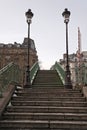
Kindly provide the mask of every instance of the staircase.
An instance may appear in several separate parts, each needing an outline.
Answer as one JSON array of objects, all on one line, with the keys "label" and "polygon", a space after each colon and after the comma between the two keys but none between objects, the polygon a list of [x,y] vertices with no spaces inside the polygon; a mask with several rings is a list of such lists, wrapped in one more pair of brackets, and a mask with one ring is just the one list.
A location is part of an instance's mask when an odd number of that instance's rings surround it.
[{"label": "staircase", "polygon": [[33,85],[32,84],[32,88],[23,88],[25,89],[19,88],[18,87],[11,99],[11,101],[7,107],[6,108],[1,118],[0,123],[0,130],[87,130],[87,102],[85,98],[80,90],[76,90],[66,89],[64,88],[60,79],[56,72],[52,70],[48,71],[49,70],[40,70],[37,75]]},{"label": "staircase", "polygon": [[33,87],[35,84],[35,88],[37,86],[42,86],[40,87],[45,86],[43,87],[51,86],[49,87],[54,86],[61,86],[62,85],[63,87],[63,84],[59,76],[56,71],[52,70],[40,70],[37,75],[33,84]]}]

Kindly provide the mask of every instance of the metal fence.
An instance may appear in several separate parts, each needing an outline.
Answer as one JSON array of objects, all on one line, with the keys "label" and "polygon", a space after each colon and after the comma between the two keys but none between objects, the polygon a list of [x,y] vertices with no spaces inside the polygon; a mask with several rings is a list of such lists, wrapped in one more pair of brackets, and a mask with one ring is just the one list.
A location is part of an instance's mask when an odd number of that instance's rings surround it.
[{"label": "metal fence", "polygon": [[0,97],[2,97],[3,90],[4,92],[5,90],[8,86],[10,84],[15,84],[13,85],[18,84],[19,84],[20,80],[21,70],[20,72],[19,66],[15,64],[12,62],[10,63],[6,66],[0,70]]},{"label": "metal fence", "polygon": [[[15,84],[13,85],[21,84],[22,80],[21,82],[22,78],[22,72],[23,74],[22,70],[20,70],[19,66],[15,64],[12,62],[10,63],[6,66],[0,70],[0,97],[4,96],[3,95],[3,93],[10,83],[11,84]],[[31,84],[32,84],[37,72],[39,68],[39,65],[37,61],[32,67],[30,70],[30,76]]]},{"label": "metal fence", "polygon": [[31,68],[30,71],[30,76],[31,84],[32,84],[34,79],[36,75],[38,70],[39,70],[39,65],[37,61]]},{"label": "metal fence", "polygon": [[65,71],[64,70],[58,62],[55,62],[55,63],[52,68],[53,69],[55,69],[59,75],[64,85],[65,81]]}]

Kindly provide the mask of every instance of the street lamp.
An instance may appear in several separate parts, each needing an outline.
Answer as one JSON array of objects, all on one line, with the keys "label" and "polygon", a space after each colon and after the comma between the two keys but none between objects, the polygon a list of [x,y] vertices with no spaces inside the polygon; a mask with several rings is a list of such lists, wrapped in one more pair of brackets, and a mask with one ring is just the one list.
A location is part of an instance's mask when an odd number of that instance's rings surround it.
[{"label": "street lamp", "polygon": [[26,75],[26,81],[24,87],[30,87],[31,86],[30,77],[30,66],[29,62],[30,54],[30,23],[31,25],[33,15],[34,15],[31,11],[31,9],[30,9],[25,13],[27,24],[28,22],[28,45],[27,58],[27,62]]},{"label": "street lamp", "polygon": [[69,65],[68,51],[68,24],[70,15],[70,11],[68,11],[67,7],[62,14],[62,15],[64,18],[64,22],[66,25],[66,68],[65,81],[65,86],[66,88],[70,88],[71,90],[72,86],[71,79],[71,75]]}]

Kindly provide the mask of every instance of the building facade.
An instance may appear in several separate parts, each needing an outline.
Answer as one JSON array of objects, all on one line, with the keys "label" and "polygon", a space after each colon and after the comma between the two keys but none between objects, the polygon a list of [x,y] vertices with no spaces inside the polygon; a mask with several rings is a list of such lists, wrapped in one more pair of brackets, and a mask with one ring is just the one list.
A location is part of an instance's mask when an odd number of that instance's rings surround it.
[{"label": "building facade", "polygon": [[[73,86],[80,85],[87,85],[87,51],[84,51],[81,53],[80,62],[77,56],[78,55],[74,53],[69,55],[69,63],[71,75],[71,79]],[[60,60],[60,63],[64,70],[66,69],[66,54],[64,54],[63,57],[64,58]]]},{"label": "building facade", "polygon": [[[26,67],[27,63],[27,59],[28,55],[27,57],[28,51],[28,39],[26,38],[24,38],[24,40],[22,44],[17,43],[15,42],[14,44],[10,44],[12,43],[6,44],[0,43],[0,69],[7,65],[8,63],[13,62],[18,65],[20,65],[18,66],[22,69]],[[34,40],[30,39],[30,56],[29,61],[30,67],[37,61],[38,61],[37,51],[36,50]]]}]

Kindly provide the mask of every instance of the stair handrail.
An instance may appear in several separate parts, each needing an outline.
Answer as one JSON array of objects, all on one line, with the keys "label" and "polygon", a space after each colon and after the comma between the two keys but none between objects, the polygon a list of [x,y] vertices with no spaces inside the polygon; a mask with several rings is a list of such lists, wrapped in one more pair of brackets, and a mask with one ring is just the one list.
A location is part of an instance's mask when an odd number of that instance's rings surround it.
[{"label": "stair handrail", "polygon": [[12,62],[10,63],[6,66],[0,70],[0,97],[3,97],[3,93],[10,83],[11,84],[15,84],[13,85],[18,84],[19,84],[20,80],[20,75],[21,75],[20,71],[21,71],[19,68],[19,66],[15,64]]},{"label": "stair handrail", "polygon": [[34,80],[38,70],[40,69],[38,61],[36,62],[35,63],[31,68],[30,71],[30,76],[31,84],[32,84]]},{"label": "stair handrail", "polygon": [[56,70],[60,77],[64,85],[65,83],[65,72],[61,65],[57,62],[54,62],[56,63],[52,66],[51,70],[52,69]]},{"label": "stair handrail", "polygon": [[13,62],[10,62],[9,64],[5,66],[0,70],[0,74],[1,74],[6,70],[8,70],[6,69],[13,65]]}]

